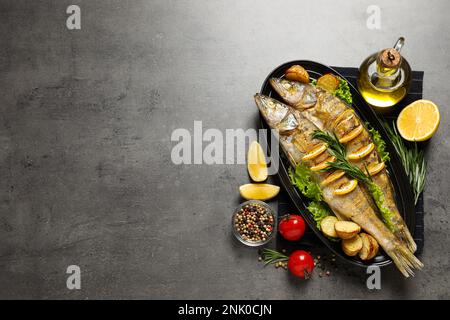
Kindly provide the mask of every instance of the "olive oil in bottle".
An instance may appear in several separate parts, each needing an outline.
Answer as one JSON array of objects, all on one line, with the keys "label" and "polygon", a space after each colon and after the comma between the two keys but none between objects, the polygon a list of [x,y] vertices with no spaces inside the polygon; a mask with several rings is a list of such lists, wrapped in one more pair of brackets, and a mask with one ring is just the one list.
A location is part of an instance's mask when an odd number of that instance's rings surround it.
[{"label": "olive oil in bottle", "polygon": [[393,106],[403,99],[408,92],[411,81],[411,69],[407,61],[400,55],[400,51],[404,43],[404,38],[400,37],[394,47],[385,49],[371,55],[363,61],[359,69],[359,73],[357,81],[357,85],[360,92],[364,98],[377,112],[384,113],[391,111]]}]

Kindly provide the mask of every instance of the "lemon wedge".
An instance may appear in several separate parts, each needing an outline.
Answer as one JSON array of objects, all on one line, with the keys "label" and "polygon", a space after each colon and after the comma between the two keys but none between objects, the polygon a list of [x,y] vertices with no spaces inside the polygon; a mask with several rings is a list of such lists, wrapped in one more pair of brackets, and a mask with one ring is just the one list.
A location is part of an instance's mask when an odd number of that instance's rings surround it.
[{"label": "lemon wedge", "polygon": [[405,140],[412,141],[424,141],[430,139],[438,129],[440,121],[440,116],[439,109],[432,101],[426,100],[418,100],[405,107],[399,114],[397,121],[397,127],[400,134]]},{"label": "lemon wedge", "polygon": [[347,158],[350,160],[356,160],[361,159],[365,157],[370,154],[373,150],[375,146],[374,143],[371,143],[361,148],[355,152],[351,154],[349,154]]},{"label": "lemon wedge", "polygon": [[330,156],[322,162],[314,166],[310,167],[310,170],[313,171],[318,171],[327,168],[329,166],[328,162],[334,162],[336,158],[334,156]]},{"label": "lemon wedge", "polygon": [[343,195],[347,194],[351,192],[356,188],[358,184],[357,180],[353,179],[352,179],[340,187],[334,190],[333,193],[335,195]]},{"label": "lemon wedge", "polygon": [[342,143],[346,143],[356,138],[363,130],[363,126],[361,125],[360,125],[354,129],[344,136],[339,139],[339,142]]},{"label": "lemon wedge", "polygon": [[327,149],[327,145],[326,144],[322,144],[315,148],[310,152],[304,156],[303,156],[302,160],[307,161],[315,158],[321,154]]},{"label": "lemon wedge", "polygon": [[269,184],[244,184],[239,187],[240,194],[244,199],[249,200],[261,200],[263,201],[268,200],[278,195],[281,187]]},{"label": "lemon wedge", "polygon": [[325,186],[338,179],[344,176],[345,172],[341,170],[336,170],[338,171],[335,171],[331,174],[324,180],[322,181],[321,185],[324,186]]},{"label": "lemon wedge", "polygon": [[385,163],[383,162],[379,162],[381,163],[375,163],[371,164],[367,167],[368,173],[369,171],[370,176],[373,176],[379,173],[385,167]]},{"label": "lemon wedge", "polygon": [[263,149],[257,141],[254,141],[250,144],[247,156],[247,168],[250,176],[252,180],[256,182],[260,182],[266,180],[268,176],[268,171],[266,162]]}]

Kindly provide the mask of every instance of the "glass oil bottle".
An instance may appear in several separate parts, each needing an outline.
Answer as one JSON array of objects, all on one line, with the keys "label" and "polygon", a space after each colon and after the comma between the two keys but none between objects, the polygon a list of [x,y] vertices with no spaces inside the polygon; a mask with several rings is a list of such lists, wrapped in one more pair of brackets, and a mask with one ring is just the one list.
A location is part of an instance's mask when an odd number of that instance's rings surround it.
[{"label": "glass oil bottle", "polygon": [[359,73],[357,81],[358,88],[361,94],[368,103],[379,113],[388,113],[392,110],[394,106],[404,98],[408,91],[411,83],[411,69],[407,61],[400,55],[400,51],[404,44],[404,38],[400,37],[394,47],[385,49],[371,55],[363,61],[359,69]]}]

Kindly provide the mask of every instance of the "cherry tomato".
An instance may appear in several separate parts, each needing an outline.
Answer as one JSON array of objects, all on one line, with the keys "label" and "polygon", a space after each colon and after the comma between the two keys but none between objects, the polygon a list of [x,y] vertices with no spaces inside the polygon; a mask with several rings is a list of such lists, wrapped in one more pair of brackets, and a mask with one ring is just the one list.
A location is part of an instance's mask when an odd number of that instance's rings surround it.
[{"label": "cherry tomato", "polygon": [[295,241],[300,239],[304,235],[305,229],[305,221],[301,216],[297,215],[287,215],[281,218],[279,225],[279,231],[283,238],[290,241]]},{"label": "cherry tomato", "polygon": [[314,268],[314,260],[312,256],[308,252],[301,250],[297,250],[292,253],[289,257],[288,262],[288,266],[289,270],[293,275],[304,279],[308,279]]}]

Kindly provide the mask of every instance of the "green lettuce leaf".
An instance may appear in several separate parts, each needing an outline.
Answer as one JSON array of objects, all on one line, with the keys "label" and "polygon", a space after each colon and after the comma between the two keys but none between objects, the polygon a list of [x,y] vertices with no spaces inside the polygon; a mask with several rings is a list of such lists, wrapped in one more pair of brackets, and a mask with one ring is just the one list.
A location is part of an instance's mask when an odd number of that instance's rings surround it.
[{"label": "green lettuce leaf", "polygon": [[390,230],[395,232],[396,228],[394,222],[393,223],[395,215],[395,214],[387,208],[384,205],[385,200],[384,193],[381,188],[377,185],[372,182],[367,184],[370,193],[371,193],[373,200],[374,198],[375,203],[379,210],[382,217],[383,221],[385,224]]},{"label": "green lettuce leaf", "polygon": [[310,170],[306,165],[302,163],[296,166],[295,170],[289,169],[289,175],[291,179],[292,184],[295,185],[302,194],[310,199],[318,201],[322,201],[322,192],[319,185],[315,182],[312,176],[312,172]]},{"label": "green lettuce leaf", "polygon": [[380,155],[382,161],[385,162],[389,161],[390,159],[389,153],[386,149],[386,144],[384,140],[382,138],[379,132],[375,129],[371,127],[369,123],[366,123],[366,126],[370,129],[367,131],[369,131],[372,137],[374,143],[377,148],[378,152]]},{"label": "green lettuce leaf", "polygon": [[343,78],[338,77],[340,82],[338,89],[335,90],[334,95],[339,98],[346,102],[347,104],[351,105],[352,103],[352,95],[351,95],[349,86],[346,80],[342,79]]},{"label": "green lettuce leaf", "polygon": [[[341,78],[336,76],[339,80],[339,85],[337,89],[333,92],[333,95],[341,99],[351,106],[352,103],[352,96],[350,90],[350,88],[347,81]],[[317,84],[317,79],[313,79],[310,83],[311,85],[316,86]]]},{"label": "green lettuce leaf", "polygon": [[[311,200],[307,208],[312,215],[318,229],[320,230],[320,224],[322,220],[326,217],[330,215],[334,215],[329,207],[322,200],[322,191],[320,187],[314,180],[312,176],[312,173],[308,166],[302,163],[296,166],[295,170],[289,169],[289,174],[292,182],[298,189],[302,194]],[[339,241],[339,239],[329,237],[330,240],[335,241]]]},{"label": "green lettuce leaf", "polygon": [[[321,231],[321,222],[325,217],[330,216],[334,216],[334,215],[329,207],[324,202],[312,201],[311,201],[307,207],[316,223],[317,228]],[[332,241],[340,241],[340,239],[338,238],[329,237],[327,236],[328,239]]]},{"label": "green lettuce leaf", "polygon": [[308,209],[311,213],[316,223],[317,228],[320,230],[320,224],[322,220],[326,217],[330,215],[333,215],[328,207],[328,206],[321,202],[315,201],[311,201],[308,206]]}]

